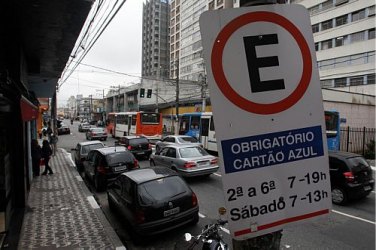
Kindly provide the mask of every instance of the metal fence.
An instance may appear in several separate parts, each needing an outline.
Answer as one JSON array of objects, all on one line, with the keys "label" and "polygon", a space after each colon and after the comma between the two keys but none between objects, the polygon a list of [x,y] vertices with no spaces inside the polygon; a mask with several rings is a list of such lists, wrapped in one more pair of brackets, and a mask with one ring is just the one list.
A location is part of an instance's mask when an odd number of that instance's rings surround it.
[{"label": "metal fence", "polygon": [[351,152],[360,154],[365,155],[367,150],[369,150],[368,145],[370,145],[371,141],[371,140],[375,141],[375,128],[365,128],[367,127],[359,128],[345,127],[341,127],[340,150],[343,151]]}]

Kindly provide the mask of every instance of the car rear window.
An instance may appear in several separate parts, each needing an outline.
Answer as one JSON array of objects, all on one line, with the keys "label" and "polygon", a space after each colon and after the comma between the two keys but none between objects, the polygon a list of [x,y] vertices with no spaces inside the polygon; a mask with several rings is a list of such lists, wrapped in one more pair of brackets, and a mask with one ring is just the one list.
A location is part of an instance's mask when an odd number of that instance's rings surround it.
[{"label": "car rear window", "polygon": [[197,143],[198,141],[196,138],[192,137],[179,137],[177,138],[180,143],[185,143],[189,142],[193,143]]},{"label": "car rear window", "polygon": [[205,150],[200,147],[188,147],[186,148],[180,148],[179,151],[182,158],[188,158],[204,156],[209,155]]},{"label": "car rear window", "polygon": [[150,181],[139,185],[138,190],[141,205],[149,205],[158,201],[163,201],[172,197],[175,197],[179,195],[190,191],[187,185],[179,176],[174,176],[168,177]]},{"label": "car rear window", "polygon": [[92,150],[93,150],[101,148],[105,147],[102,145],[104,144],[99,143],[97,144],[93,144],[87,145],[82,147],[82,154],[86,154],[90,152]]},{"label": "car rear window", "polygon": [[109,166],[117,165],[120,163],[134,162],[133,161],[133,156],[130,152],[126,151],[124,151],[120,152],[112,153],[106,156],[107,162]]},{"label": "car rear window", "polygon": [[93,132],[104,132],[104,129],[100,128],[95,128],[90,130]]},{"label": "car rear window", "polygon": [[365,166],[369,166],[369,165],[366,160],[362,157],[351,157],[353,158],[348,158],[348,162],[349,161],[351,166],[350,167],[351,169],[355,169],[364,167]]},{"label": "car rear window", "polygon": [[129,142],[130,145],[135,145],[149,143],[148,139],[144,138],[133,138],[135,139],[130,139]]}]

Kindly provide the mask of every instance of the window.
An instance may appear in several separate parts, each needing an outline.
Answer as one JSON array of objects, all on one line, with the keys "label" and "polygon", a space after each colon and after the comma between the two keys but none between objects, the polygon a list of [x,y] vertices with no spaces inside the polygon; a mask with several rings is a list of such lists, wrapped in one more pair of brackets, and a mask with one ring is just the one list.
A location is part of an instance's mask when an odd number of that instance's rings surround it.
[{"label": "window", "polygon": [[350,35],[351,37],[351,43],[357,42],[365,40],[365,32],[363,31],[355,33],[354,33]]},{"label": "window", "polygon": [[321,47],[322,50],[328,49],[332,48],[332,40],[325,40],[327,41],[323,41]]},{"label": "window", "polygon": [[325,88],[332,87],[332,80],[330,79],[328,80],[321,80],[320,83],[322,88]]},{"label": "window", "polygon": [[356,77],[351,77],[350,80],[350,86],[364,85],[363,84],[363,76],[358,76]]},{"label": "window", "polygon": [[319,43],[315,43],[315,51],[318,51],[319,49]]},{"label": "window", "polygon": [[368,35],[368,39],[375,39],[375,28],[371,29],[367,32],[369,32]]},{"label": "window", "polygon": [[319,28],[319,24],[314,24],[316,25],[312,25],[312,32],[315,33],[316,33],[320,31]]},{"label": "window", "polygon": [[341,36],[343,37],[337,37],[335,40],[335,46],[338,47],[343,46],[345,43],[345,37]]},{"label": "window", "polygon": [[329,0],[327,1],[322,3],[322,5],[321,10],[323,11],[331,8],[332,6],[333,8],[333,0]]},{"label": "window", "polygon": [[319,65],[320,70],[325,70],[334,68],[335,60],[333,59],[328,59],[330,60],[325,60],[320,62],[319,64],[320,66]]},{"label": "window", "polygon": [[322,22],[322,31],[325,30],[329,29],[333,27],[333,21],[331,20],[327,20],[329,21]]},{"label": "window", "polygon": [[342,87],[346,86],[346,78],[336,78],[338,79],[334,79],[334,86],[337,87]]},{"label": "window", "polygon": [[365,9],[361,10],[358,10],[360,11],[354,12],[352,14],[352,22],[354,22],[365,18]]},{"label": "window", "polygon": [[350,62],[351,65],[360,65],[365,63],[366,59],[366,55],[363,53],[361,54],[351,55]]},{"label": "window", "polygon": [[347,21],[348,15],[342,15],[344,16],[337,17],[335,20],[336,27],[346,24],[347,24]]},{"label": "window", "polygon": [[336,0],[335,6],[336,5],[337,6],[348,2],[350,0]]},{"label": "window", "polygon": [[375,5],[374,4],[373,6],[369,7],[368,11],[369,10],[368,16],[374,16],[375,14]]},{"label": "window", "polygon": [[368,74],[367,77],[367,82],[365,83],[370,84],[375,84],[375,74]]}]

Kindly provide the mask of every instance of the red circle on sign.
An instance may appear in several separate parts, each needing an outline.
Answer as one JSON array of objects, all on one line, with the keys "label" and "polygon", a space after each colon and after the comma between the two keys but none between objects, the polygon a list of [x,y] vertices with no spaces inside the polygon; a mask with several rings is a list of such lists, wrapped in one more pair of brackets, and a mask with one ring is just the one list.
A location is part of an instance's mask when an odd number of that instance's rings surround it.
[{"label": "red circle on sign", "polygon": [[[304,37],[296,26],[284,17],[275,13],[262,11],[247,13],[236,18],[225,26],[218,35],[213,46],[211,57],[211,64],[214,78],[221,92],[234,104],[240,108],[251,113],[262,114],[264,115],[278,113],[289,108],[301,99],[309,85],[312,73],[312,61],[309,47]],[[224,48],[231,35],[239,28],[250,23],[263,21],[274,23],[286,29],[295,39],[301,51],[303,62],[303,69],[301,78],[297,87],[289,96],[277,102],[266,104],[264,104],[253,102],[239,95],[231,86],[228,82],[224,73],[223,68],[222,60]]]}]

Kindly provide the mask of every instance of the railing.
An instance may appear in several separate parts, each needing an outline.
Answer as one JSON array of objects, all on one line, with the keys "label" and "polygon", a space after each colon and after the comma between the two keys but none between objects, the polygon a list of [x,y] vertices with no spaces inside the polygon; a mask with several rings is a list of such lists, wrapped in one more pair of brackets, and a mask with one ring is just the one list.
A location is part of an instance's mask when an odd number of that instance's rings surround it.
[{"label": "railing", "polygon": [[340,150],[343,151],[351,152],[360,154],[365,155],[370,151],[374,151],[374,146],[372,149],[372,144],[374,145],[375,137],[375,133],[376,129],[374,128],[365,128],[367,127],[359,128],[345,127],[341,127]]}]

